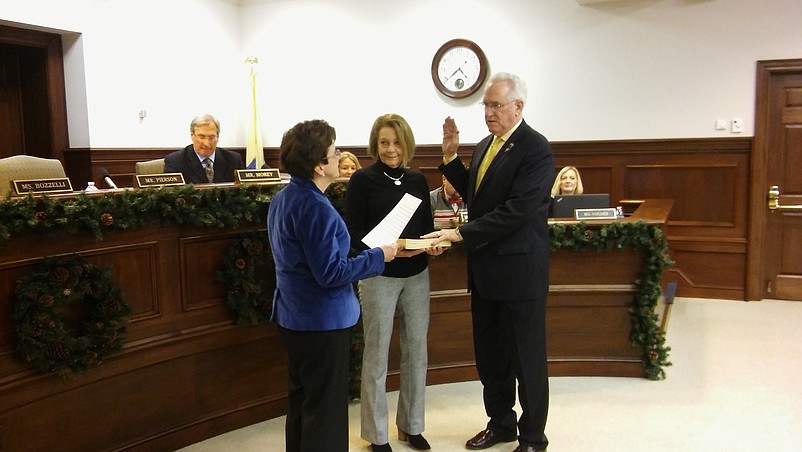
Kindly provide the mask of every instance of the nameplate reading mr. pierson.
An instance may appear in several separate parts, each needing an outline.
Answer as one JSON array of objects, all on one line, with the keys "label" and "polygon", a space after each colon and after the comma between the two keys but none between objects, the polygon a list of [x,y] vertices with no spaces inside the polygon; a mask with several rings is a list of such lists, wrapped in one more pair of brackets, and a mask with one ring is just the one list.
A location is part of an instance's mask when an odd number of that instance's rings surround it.
[{"label": "nameplate reading mr. pierson", "polygon": [[156,188],[168,186],[175,186],[186,185],[182,173],[165,173],[163,174],[141,175],[136,176],[137,188],[144,188],[151,187]]}]

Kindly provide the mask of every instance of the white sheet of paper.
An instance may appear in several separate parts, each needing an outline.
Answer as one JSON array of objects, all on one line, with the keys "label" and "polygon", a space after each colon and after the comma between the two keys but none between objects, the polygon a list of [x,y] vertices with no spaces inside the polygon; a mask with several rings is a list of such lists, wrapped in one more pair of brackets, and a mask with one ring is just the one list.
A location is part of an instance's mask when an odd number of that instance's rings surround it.
[{"label": "white sheet of paper", "polygon": [[396,242],[400,236],[401,233],[422,201],[421,199],[407,193],[402,198],[387,216],[362,239],[363,243],[372,248],[385,244]]}]

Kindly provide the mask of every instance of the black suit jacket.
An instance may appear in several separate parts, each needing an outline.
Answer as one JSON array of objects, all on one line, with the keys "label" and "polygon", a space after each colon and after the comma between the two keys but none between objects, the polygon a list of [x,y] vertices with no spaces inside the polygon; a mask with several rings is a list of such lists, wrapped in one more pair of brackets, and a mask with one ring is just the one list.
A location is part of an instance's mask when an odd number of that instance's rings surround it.
[{"label": "black suit jacket", "polygon": [[[189,145],[182,150],[173,152],[165,156],[164,173],[173,173],[178,172],[182,173],[186,183],[199,184],[204,184],[209,183],[204,169],[197,155],[194,150],[193,145]],[[235,169],[244,169],[244,163],[242,157],[238,153],[226,150],[219,147],[215,149],[214,170],[213,183],[234,182]]]},{"label": "black suit jacket", "polygon": [[548,223],[548,210],[551,198],[550,190],[554,180],[554,165],[551,147],[547,139],[523,121],[505,143],[487,170],[478,191],[474,190],[478,168],[493,139],[492,134],[479,142],[473,152],[470,168],[466,168],[459,157],[439,167],[441,171],[463,197],[468,206],[469,223],[459,228],[468,249],[469,289],[477,291],[484,299],[505,300],[529,300],[546,297],[548,293],[548,263],[550,251]]}]

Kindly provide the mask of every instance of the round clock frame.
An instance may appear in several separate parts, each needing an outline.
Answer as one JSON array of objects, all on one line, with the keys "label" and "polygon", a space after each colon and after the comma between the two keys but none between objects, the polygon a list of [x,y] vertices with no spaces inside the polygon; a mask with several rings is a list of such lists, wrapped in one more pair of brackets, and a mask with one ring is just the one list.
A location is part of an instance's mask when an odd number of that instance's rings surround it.
[{"label": "round clock frame", "polygon": [[[456,99],[468,97],[478,91],[486,80],[488,73],[488,63],[485,54],[477,44],[467,39],[457,38],[448,41],[439,48],[433,57],[431,69],[431,76],[436,89],[444,95]],[[463,62],[458,64],[452,61],[455,56],[468,58]],[[460,72],[463,77],[458,78],[452,82],[453,78],[458,76]]]}]

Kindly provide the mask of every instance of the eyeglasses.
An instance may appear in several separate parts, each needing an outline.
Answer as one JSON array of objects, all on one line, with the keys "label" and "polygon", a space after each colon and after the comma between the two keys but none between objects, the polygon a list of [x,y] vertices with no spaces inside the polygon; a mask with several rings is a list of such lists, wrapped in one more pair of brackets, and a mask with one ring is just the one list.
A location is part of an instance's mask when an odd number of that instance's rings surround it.
[{"label": "eyeglasses", "polygon": [[342,151],[338,149],[335,148],[334,152],[332,155],[328,155],[326,156],[326,160],[327,160],[334,157],[339,158],[340,158]]},{"label": "eyeglasses", "polygon": [[517,101],[512,101],[505,104],[501,104],[496,102],[489,103],[481,102],[479,104],[482,108],[486,110],[489,109],[493,111],[497,111],[506,106],[516,102]]},{"label": "eyeglasses", "polygon": [[193,134],[198,140],[203,141],[217,141],[219,137],[218,135],[209,135]]}]

